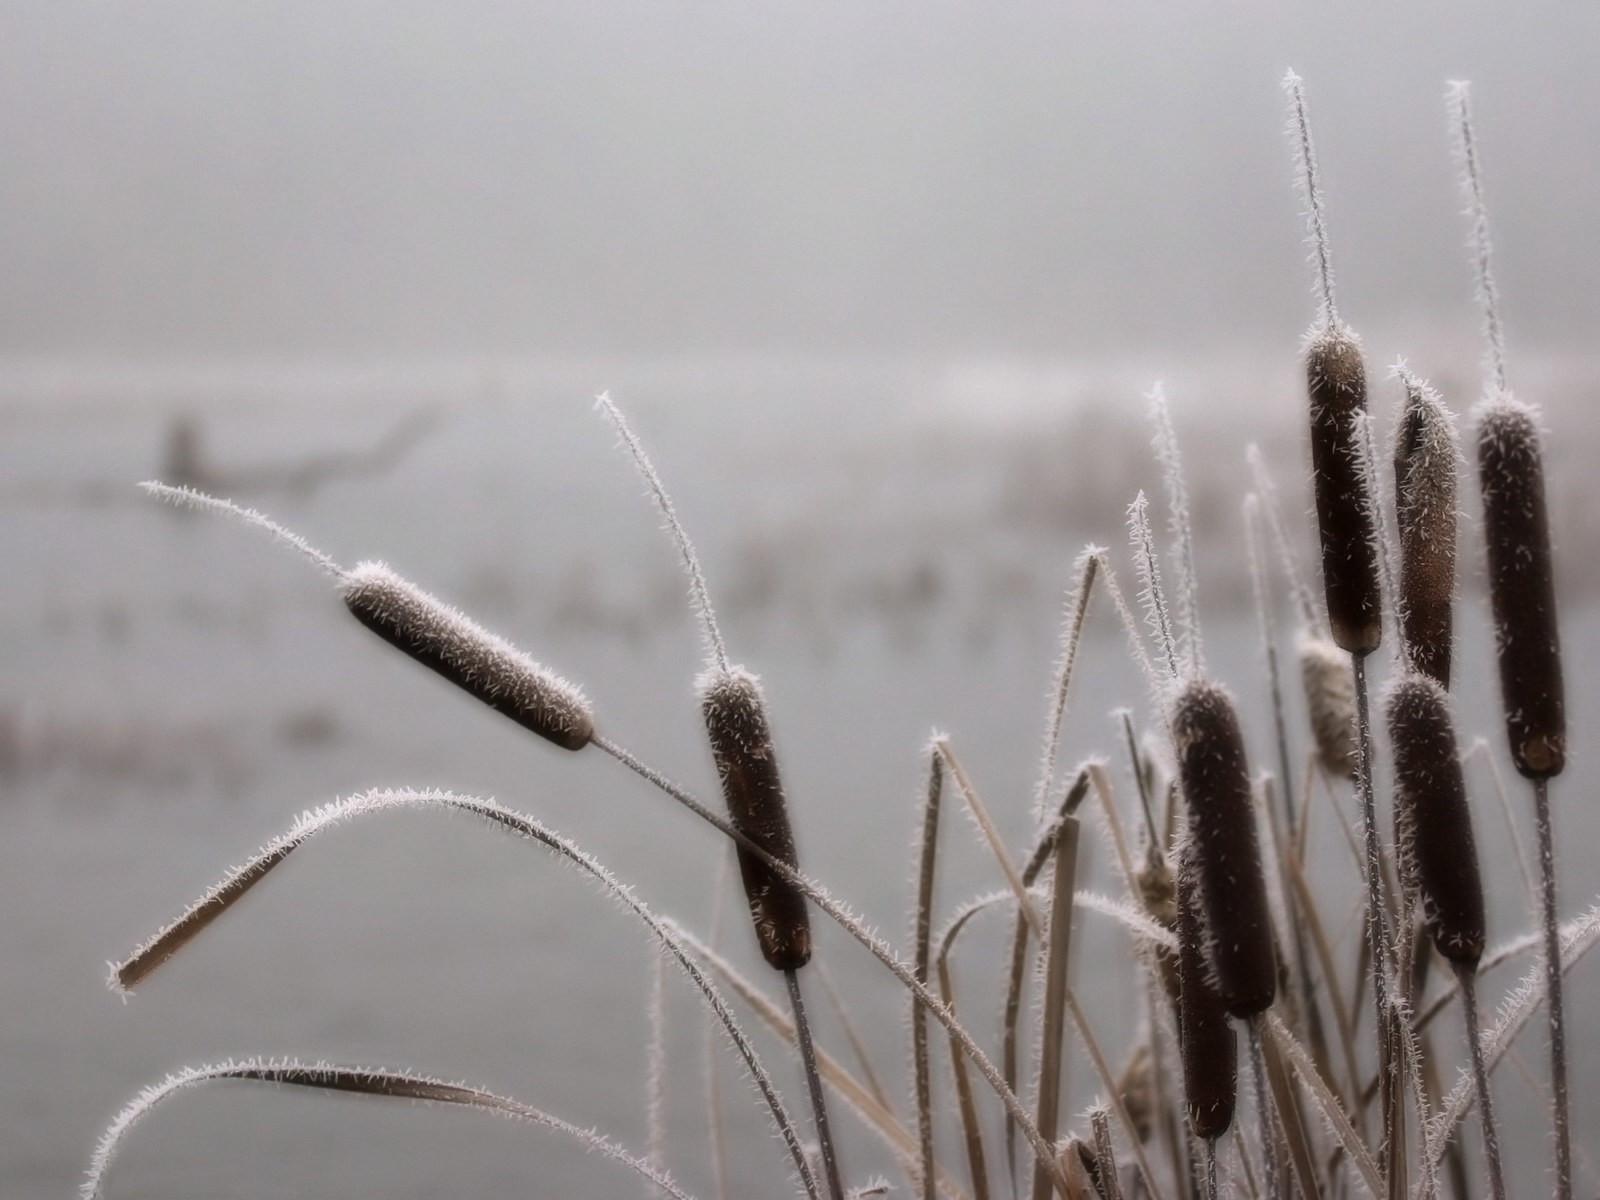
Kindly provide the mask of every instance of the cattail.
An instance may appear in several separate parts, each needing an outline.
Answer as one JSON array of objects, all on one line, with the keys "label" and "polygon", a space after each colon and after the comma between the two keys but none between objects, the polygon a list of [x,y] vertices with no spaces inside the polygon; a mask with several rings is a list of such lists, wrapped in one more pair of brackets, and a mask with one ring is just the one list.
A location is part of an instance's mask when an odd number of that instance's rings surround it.
[{"label": "cattail", "polygon": [[1194,860],[1194,843],[1187,840],[1179,850],[1180,859],[1177,884],[1177,930],[1180,985],[1179,998],[1179,1033],[1187,1116],[1193,1136],[1207,1140],[1218,1138],[1231,1127],[1236,1101],[1237,1065],[1236,1036],[1224,1002],[1213,988],[1206,967],[1199,879]]},{"label": "cattail", "polygon": [[1313,474],[1327,611],[1334,642],[1351,654],[1366,655],[1381,643],[1381,597],[1378,555],[1367,491],[1357,456],[1358,416],[1365,412],[1367,392],[1359,341],[1346,325],[1320,328],[1309,337],[1306,348]]},{"label": "cattail", "polygon": [[1456,559],[1457,467],[1459,456],[1455,422],[1435,391],[1403,368],[1398,371],[1406,389],[1406,404],[1397,422],[1394,439],[1395,505],[1400,551],[1397,612],[1410,666],[1448,689],[1450,684]]},{"label": "cattail", "polygon": [[341,577],[341,590],[347,607],[360,622],[397,648],[524,727],[566,749],[577,750],[587,745],[593,736],[593,719],[589,703],[579,690],[457,610],[411,584],[380,563],[365,562]]},{"label": "cattail", "polygon": [[[725,671],[713,667],[697,681],[703,716],[729,814],[734,827],[787,865],[796,866],[797,858],[762,692],[757,678],[738,666]],[[772,967],[790,972],[807,964],[811,953],[811,937],[806,898],[752,853],[739,846],[738,859],[743,883],[762,953]]]},{"label": "cattail", "polygon": [[1256,830],[1250,778],[1241,728],[1230,695],[1220,686],[1197,679],[1183,686],[1173,704],[1171,722],[1179,775],[1193,846],[1207,951],[1216,989],[1231,1014],[1244,1018],[1264,1011],[1274,1002],[1276,965],[1269,911]]},{"label": "cattail", "polygon": [[1414,675],[1395,684],[1386,700],[1386,717],[1394,756],[1396,841],[1402,884],[1420,908],[1424,923],[1441,956],[1455,963],[1475,965],[1482,954],[1486,939],[1485,903],[1470,812],[1447,693],[1432,679]]},{"label": "cattail", "polygon": [[1549,779],[1564,768],[1566,738],[1563,685],[1544,483],[1535,411],[1503,394],[1481,406],[1478,415],[1477,452],[1491,599],[1503,702],[1512,757],[1519,772],[1530,779]]},{"label": "cattail", "polygon": [[1302,681],[1317,756],[1324,769],[1336,777],[1351,779],[1356,777],[1359,751],[1356,727],[1356,703],[1354,678],[1349,656],[1327,639],[1306,632],[1301,638],[1299,648]]}]

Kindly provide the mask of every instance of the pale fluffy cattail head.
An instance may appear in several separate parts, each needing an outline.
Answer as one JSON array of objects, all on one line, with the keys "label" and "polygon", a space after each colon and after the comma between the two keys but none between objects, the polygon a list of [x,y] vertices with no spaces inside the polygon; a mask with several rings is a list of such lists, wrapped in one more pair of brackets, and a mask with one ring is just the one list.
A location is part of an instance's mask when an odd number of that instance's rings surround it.
[{"label": "pale fluffy cattail head", "polygon": [[[734,827],[784,863],[797,867],[796,847],[788,816],[762,691],[757,678],[738,666],[726,670],[711,668],[697,682],[702,712],[729,815]],[[739,846],[738,854],[741,876],[761,950],[769,964],[780,971],[804,967],[811,954],[811,936],[806,898],[751,852]]]},{"label": "pale fluffy cattail head", "polygon": [[1566,735],[1563,680],[1542,462],[1536,416],[1530,408],[1502,394],[1481,405],[1477,414],[1477,454],[1490,591],[1503,703],[1512,758],[1519,772],[1528,778],[1549,778],[1564,768]]},{"label": "pale fluffy cattail head", "polygon": [[1183,798],[1187,807],[1207,953],[1216,989],[1230,1013],[1245,1018],[1270,1008],[1276,989],[1276,956],[1256,828],[1251,783],[1241,727],[1229,692],[1217,685],[1195,679],[1178,690],[1171,712],[1171,725]]},{"label": "pale fluffy cattail head", "polygon": [[1312,461],[1326,604],[1334,641],[1347,652],[1364,655],[1378,648],[1382,635],[1380,567],[1367,487],[1358,461],[1358,416],[1366,411],[1367,388],[1359,341],[1346,326],[1336,325],[1316,328],[1306,342],[1305,355],[1309,394]]},{"label": "pale fluffy cattail head", "polygon": [[1399,560],[1397,610],[1407,657],[1413,668],[1449,689],[1453,638],[1453,603],[1456,569],[1457,480],[1460,453],[1454,419],[1435,391],[1402,367],[1397,371],[1405,386],[1406,400],[1396,424],[1393,448],[1396,520],[1399,533]]},{"label": "pale fluffy cattail head", "polygon": [[1426,927],[1439,953],[1449,960],[1471,966],[1481,958],[1487,936],[1484,897],[1471,818],[1447,693],[1435,681],[1419,675],[1400,680],[1390,691],[1385,706],[1394,762],[1396,843],[1402,884],[1420,909]]},{"label": "pale fluffy cattail head", "polygon": [[1318,760],[1326,771],[1337,777],[1354,779],[1357,771],[1356,700],[1353,670],[1349,655],[1323,637],[1307,633],[1300,638],[1299,651],[1302,683]]},{"label": "pale fluffy cattail head", "polygon": [[346,606],[362,624],[402,651],[529,730],[568,750],[579,750],[588,744],[594,732],[590,704],[578,689],[452,607],[421,590],[380,563],[363,562],[341,578],[340,585]]},{"label": "pale fluffy cattail head", "polygon": [[1176,932],[1178,941],[1180,1046],[1187,1116],[1193,1136],[1208,1140],[1220,1137],[1232,1124],[1236,1099],[1237,1071],[1236,1037],[1226,1006],[1213,988],[1206,965],[1199,878],[1190,841],[1179,847]]}]

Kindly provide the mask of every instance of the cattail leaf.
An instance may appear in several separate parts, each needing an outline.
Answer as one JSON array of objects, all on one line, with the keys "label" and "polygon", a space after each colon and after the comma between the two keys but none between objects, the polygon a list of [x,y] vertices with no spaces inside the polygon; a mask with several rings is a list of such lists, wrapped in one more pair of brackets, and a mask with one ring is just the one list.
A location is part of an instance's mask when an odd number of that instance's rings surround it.
[{"label": "cattail leaf", "polygon": [[1420,907],[1425,926],[1440,954],[1453,962],[1472,965],[1480,959],[1486,940],[1485,902],[1472,824],[1447,693],[1432,679],[1414,677],[1398,681],[1386,699],[1386,714],[1394,762],[1397,861],[1402,885]]},{"label": "cattail leaf", "polygon": [[1566,734],[1563,679],[1541,451],[1534,410],[1502,394],[1478,409],[1477,454],[1489,578],[1503,704],[1513,763],[1524,777],[1539,779],[1559,775],[1565,764]]},{"label": "cattail leaf", "polygon": [[[797,855],[759,679],[737,666],[728,671],[712,668],[697,682],[702,712],[732,826],[790,867],[797,867]],[[810,957],[812,944],[808,910],[804,895],[741,845],[737,854],[745,893],[763,957],[777,970],[792,970],[804,966]]]},{"label": "cattail leaf", "polygon": [[1241,729],[1231,696],[1219,685],[1197,680],[1185,685],[1176,695],[1170,719],[1183,795],[1188,808],[1208,962],[1219,994],[1233,1016],[1249,1016],[1269,1008],[1276,994],[1276,963],[1269,910],[1256,829],[1250,778]]},{"label": "cattail leaf", "polygon": [[346,606],[362,624],[402,651],[525,728],[568,750],[586,747],[593,735],[593,717],[588,701],[577,688],[452,607],[423,591],[380,563],[360,563],[340,581]]},{"label": "cattail leaf", "polygon": [[1365,655],[1378,648],[1382,637],[1380,572],[1368,493],[1359,463],[1357,417],[1366,411],[1367,390],[1359,340],[1343,325],[1316,329],[1304,350],[1309,393],[1312,461],[1326,605],[1333,639],[1346,652]]}]

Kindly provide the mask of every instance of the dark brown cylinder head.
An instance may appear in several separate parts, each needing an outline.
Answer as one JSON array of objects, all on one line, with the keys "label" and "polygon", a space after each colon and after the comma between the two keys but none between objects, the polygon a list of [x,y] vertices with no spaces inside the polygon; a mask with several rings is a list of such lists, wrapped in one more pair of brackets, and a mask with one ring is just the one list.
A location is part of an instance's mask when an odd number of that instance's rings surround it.
[{"label": "dark brown cylinder head", "polygon": [[1394,764],[1395,790],[1395,832],[1401,883],[1422,914],[1424,923],[1440,954],[1450,961],[1474,967],[1482,955],[1486,939],[1485,902],[1471,817],[1447,693],[1434,680],[1414,675],[1397,683],[1389,692],[1385,708]]},{"label": "dark brown cylinder head", "polygon": [[[757,678],[737,666],[726,671],[711,669],[698,682],[702,712],[730,819],[735,828],[782,862],[797,868],[796,847],[788,816],[762,692]],[[809,916],[805,896],[775,873],[765,862],[741,846],[737,851],[742,880],[761,951],[771,967],[786,971],[804,966],[812,955]]]},{"label": "dark brown cylinder head", "polygon": [[1358,416],[1365,412],[1367,395],[1364,369],[1358,340],[1346,327],[1337,326],[1315,332],[1306,343],[1313,476],[1326,604],[1333,640],[1347,652],[1364,655],[1376,649],[1381,641],[1381,596],[1379,563],[1367,487],[1360,464]]},{"label": "dark brown cylinder head", "polygon": [[1408,660],[1413,668],[1449,690],[1453,633],[1453,604],[1456,571],[1458,445],[1454,421],[1436,394],[1410,376],[1406,377],[1406,401],[1397,423],[1394,441],[1395,500],[1399,556],[1397,610]]},{"label": "dark brown cylinder head", "polygon": [[342,578],[341,589],[347,608],[366,627],[397,648],[520,725],[566,749],[579,750],[588,744],[593,734],[593,717],[587,700],[578,689],[458,611],[410,583],[380,563],[361,563]]},{"label": "dark brown cylinder head", "polygon": [[1190,841],[1179,847],[1176,932],[1178,943],[1179,998],[1178,1002],[1180,1050],[1188,1121],[1194,1137],[1210,1140],[1221,1136],[1232,1124],[1236,1100],[1237,1076],[1237,1040],[1227,1008],[1212,986],[1205,957],[1204,934],[1200,911],[1199,884]]},{"label": "dark brown cylinder head", "polygon": [[1274,999],[1277,973],[1271,921],[1258,843],[1251,785],[1242,732],[1233,703],[1225,688],[1196,679],[1182,686],[1173,703],[1171,721],[1180,783],[1188,814],[1189,838],[1193,845],[1207,956],[1216,989],[1230,1013],[1241,1018],[1269,1009]]},{"label": "dark brown cylinder head", "polygon": [[1534,410],[1503,395],[1484,404],[1478,411],[1477,454],[1490,592],[1503,704],[1513,762],[1520,773],[1529,778],[1550,778],[1564,768],[1566,736],[1563,682],[1549,530],[1539,437]]}]

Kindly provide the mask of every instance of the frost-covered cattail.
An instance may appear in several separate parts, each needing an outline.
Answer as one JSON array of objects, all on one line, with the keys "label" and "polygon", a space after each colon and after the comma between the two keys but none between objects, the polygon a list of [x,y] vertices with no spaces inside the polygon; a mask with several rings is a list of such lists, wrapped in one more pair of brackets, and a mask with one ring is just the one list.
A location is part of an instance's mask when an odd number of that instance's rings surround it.
[{"label": "frost-covered cattail", "polygon": [[1357,736],[1355,682],[1349,656],[1326,638],[1307,632],[1300,638],[1299,653],[1302,682],[1314,741],[1319,760],[1325,770],[1337,777],[1352,779],[1356,777],[1359,749]]},{"label": "frost-covered cattail", "polygon": [[1208,960],[1217,990],[1230,1014],[1246,1018],[1265,1011],[1274,1001],[1277,971],[1269,910],[1258,842],[1250,778],[1241,727],[1230,695],[1223,687],[1197,679],[1182,686],[1172,704],[1171,723],[1180,782],[1188,816]]},{"label": "frost-covered cattail", "polygon": [[1194,862],[1193,842],[1186,842],[1181,846],[1177,886],[1177,932],[1179,967],[1179,1031],[1186,1109],[1192,1135],[1207,1141],[1221,1136],[1231,1126],[1236,1102],[1237,1082],[1237,1039],[1226,1007],[1212,986],[1206,965],[1199,878]]},{"label": "frost-covered cattail", "polygon": [[1399,560],[1397,610],[1407,657],[1413,668],[1449,689],[1453,634],[1453,596],[1455,591],[1458,447],[1455,421],[1435,391],[1402,367],[1397,371],[1406,389],[1406,401],[1396,425],[1393,448],[1396,520],[1399,533]]},{"label": "frost-covered cattail", "polygon": [[[797,865],[796,848],[788,817],[763,695],[757,678],[738,666],[725,671],[714,667],[699,678],[698,688],[704,720],[730,818],[735,828],[791,867]],[[762,952],[771,967],[789,972],[805,965],[811,955],[811,936],[806,898],[757,857],[740,846],[738,856],[743,885]]]},{"label": "frost-covered cattail", "polygon": [[348,609],[364,625],[397,648],[524,727],[566,749],[577,750],[587,745],[593,736],[593,717],[588,701],[577,688],[453,608],[405,580],[381,563],[365,562],[340,577],[341,592]]},{"label": "frost-covered cattail", "polygon": [[1382,635],[1380,566],[1370,503],[1358,456],[1359,418],[1366,410],[1367,389],[1359,342],[1348,326],[1332,325],[1313,331],[1306,344],[1305,355],[1309,397],[1312,462],[1326,606],[1334,642],[1349,653],[1364,655],[1378,648]]},{"label": "frost-covered cattail", "polygon": [[1477,458],[1484,513],[1484,531],[1502,696],[1512,757],[1518,771],[1530,779],[1549,779],[1564,768],[1566,737],[1563,681],[1541,453],[1535,411],[1503,394],[1481,405],[1477,415]]},{"label": "frost-covered cattail", "polygon": [[1470,812],[1447,693],[1432,679],[1413,675],[1394,684],[1386,700],[1386,718],[1393,754],[1396,843],[1402,883],[1420,910],[1425,925],[1440,955],[1455,963],[1475,965],[1483,953],[1486,937],[1485,902]]}]

